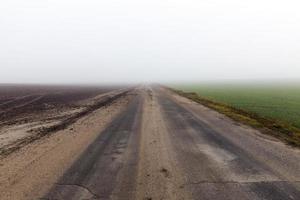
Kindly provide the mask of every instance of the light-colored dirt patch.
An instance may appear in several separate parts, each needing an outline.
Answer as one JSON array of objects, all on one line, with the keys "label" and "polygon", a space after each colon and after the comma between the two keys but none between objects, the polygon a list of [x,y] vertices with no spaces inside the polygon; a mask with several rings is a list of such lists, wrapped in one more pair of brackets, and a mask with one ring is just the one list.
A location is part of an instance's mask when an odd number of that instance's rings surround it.
[{"label": "light-colored dirt patch", "polygon": [[9,145],[16,141],[26,137],[32,134],[29,130],[36,129],[43,127],[49,127],[59,123],[59,121],[53,121],[51,122],[43,122],[45,123],[37,122],[32,122],[24,124],[10,126],[6,128],[6,127],[1,129],[0,132],[0,146],[1,148],[5,146]]},{"label": "light-colored dirt patch", "polygon": [[119,99],[109,106],[101,108],[82,118],[65,130],[59,131],[52,135],[36,141],[24,147],[20,150],[11,154],[0,161],[0,192],[1,200],[16,200],[20,199],[25,200],[37,199],[37,197],[42,197],[50,188],[62,175],[65,170],[75,161],[86,148],[101,132],[114,117],[126,107],[131,97],[129,95]]},{"label": "light-colored dirt patch", "polygon": [[171,200],[182,199],[191,199],[186,191],[181,186],[184,182],[182,174],[177,167],[175,156],[170,143],[169,137],[160,108],[154,93],[153,94],[149,88],[145,103],[143,113],[142,132],[140,158],[137,187],[136,199],[148,199],[154,200],[167,199]]}]

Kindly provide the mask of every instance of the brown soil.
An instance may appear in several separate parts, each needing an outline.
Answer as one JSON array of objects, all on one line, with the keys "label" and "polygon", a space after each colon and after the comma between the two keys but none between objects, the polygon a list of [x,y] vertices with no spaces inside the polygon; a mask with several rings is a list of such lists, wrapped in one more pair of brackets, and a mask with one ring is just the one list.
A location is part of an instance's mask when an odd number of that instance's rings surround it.
[{"label": "brown soil", "polygon": [[100,88],[102,87],[86,87],[46,86],[12,85],[0,85],[0,152],[1,156],[5,156],[33,141],[51,133],[66,128],[80,118],[103,106],[105,106],[126,93],[126,90],[121,90],[116,87]]}]

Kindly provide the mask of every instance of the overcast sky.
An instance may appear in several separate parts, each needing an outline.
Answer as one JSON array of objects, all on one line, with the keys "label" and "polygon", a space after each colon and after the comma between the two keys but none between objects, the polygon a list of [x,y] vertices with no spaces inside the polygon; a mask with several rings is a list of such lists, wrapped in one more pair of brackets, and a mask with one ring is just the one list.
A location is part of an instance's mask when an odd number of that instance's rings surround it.
[{"label": "overcast sky", "polygon": [[232,0],[125,0],[2,0],[0,4],[0,82],[35,83],[91,83],[114,82],[147,82],[170,81],[197,81],[235,79],[300,79],[300,0],[254,0],[248,1]]}]

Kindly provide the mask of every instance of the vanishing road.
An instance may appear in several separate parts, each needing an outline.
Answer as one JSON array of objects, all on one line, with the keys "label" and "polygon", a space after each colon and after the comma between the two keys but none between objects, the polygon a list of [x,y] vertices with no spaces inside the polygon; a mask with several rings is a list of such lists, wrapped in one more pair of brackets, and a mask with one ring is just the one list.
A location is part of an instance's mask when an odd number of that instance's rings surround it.
[{"label": "vanishing road", "polygon": [[60,199],[64,200],[83,199],[130,199],[146,200],[207,199],[214,200],[245,199],[300,200],[300,154],[298,150],[291,148],[272,138],[261,134],[257,131],[237,123],[216,112],[178,96],[167,90],[158,86],[156,87],[143,87],[136,90],[126,109],[118,115],[81,155],[42,199]]}]

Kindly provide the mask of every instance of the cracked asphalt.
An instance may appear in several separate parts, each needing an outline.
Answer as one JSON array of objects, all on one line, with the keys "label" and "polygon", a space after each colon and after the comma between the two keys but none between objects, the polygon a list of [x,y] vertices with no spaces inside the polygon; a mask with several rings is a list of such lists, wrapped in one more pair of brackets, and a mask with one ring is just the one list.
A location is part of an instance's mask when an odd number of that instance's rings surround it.
[{"label": "cracked asphalt", "polygon": [[137,89],[125,110],[116,116],[96,138],[45,195],[42,199],[55,200],[121,199],[156,200],[168,199],[172,200],[195,199],[233,200],[240,199],[259,200],[263,199],[278,200],[300,200],[300,151],[290,147],[249,127],[239,124],[216,112],[177,95],[166,89],[158,86],[146,86]]}]

